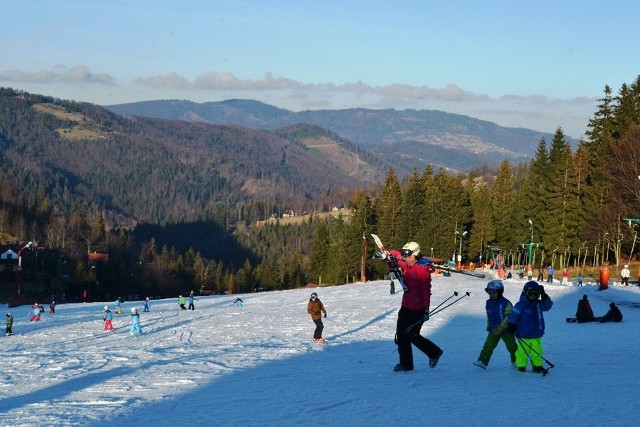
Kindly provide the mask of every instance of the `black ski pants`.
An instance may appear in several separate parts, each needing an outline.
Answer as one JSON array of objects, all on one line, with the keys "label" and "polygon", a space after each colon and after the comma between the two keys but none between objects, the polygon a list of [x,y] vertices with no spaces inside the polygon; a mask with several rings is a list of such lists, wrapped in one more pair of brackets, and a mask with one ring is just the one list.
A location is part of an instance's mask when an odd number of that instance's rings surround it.
[{"label": "black ski pants", "polygon": [[321,319],[314,319],[313,322],[315,323],[316,327],[315,329],[313,338],[316,339],[322,338],[323,326],[324,328],[323,323]]},{"label": "black ski pants", "polygon": [[434,343],[428,339],[420,335],[422,323],[412,327],[408,333],[407,328],[413,324],[420,321],[423,317],[424,311],[420,310],[416,311],[407,309],[401,306],[398,316],[396,333],[399,357],[399,363],[407,369],[411,370],[414,368],[412,344],[426,355],[430,359],[438,357],[442,354],[442,350]]}]

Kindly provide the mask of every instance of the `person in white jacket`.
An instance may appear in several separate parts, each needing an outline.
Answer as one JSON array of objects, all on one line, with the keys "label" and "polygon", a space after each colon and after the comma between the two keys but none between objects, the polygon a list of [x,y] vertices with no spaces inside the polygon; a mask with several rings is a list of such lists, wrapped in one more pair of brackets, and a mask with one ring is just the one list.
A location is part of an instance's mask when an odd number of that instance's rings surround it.
[{"label": "person in white jacket", "polygon": [[628,265],[624,265],[624,267],[621,271],[621,283],[625,285],[626,286],[628,286],[629,279],[630,275],[630,271],[629,270]]}]

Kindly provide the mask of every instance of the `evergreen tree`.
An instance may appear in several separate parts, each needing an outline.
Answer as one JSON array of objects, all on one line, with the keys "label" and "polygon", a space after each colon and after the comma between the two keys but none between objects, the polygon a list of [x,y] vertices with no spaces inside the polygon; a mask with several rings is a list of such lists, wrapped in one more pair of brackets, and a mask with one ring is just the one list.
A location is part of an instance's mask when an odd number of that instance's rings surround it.
[{"label": "evergreen tree", "polygon": [[514,248],[520,242],[516,242],[511,231],[511,216],[515,194],[514,185],[514,178],[508,160],[504,160],[501,164],[494,184],[491,193],[491,209],[496,239],[499,246]]},{"label": "evergreen tree", "polygon": [[399,182],[393,170],[392,168],[388,172],[383,186],[375,200],[374,214],[376,219],[376,233],[387,246],[392,247],[396,247],[400,243],[400,239],[399,235],[401,226],[400,215],[402,203],[402,194]]},{"label": "evergreen tree", "polygon": [[402,206],[400,216],[400,221],[401,227],[399,227],[398,239],[390,242],[394,247],[401,247],[405,242],[415,240],[419,234],[418,232],[421,225],[420,220],[423,215],[423,211],[426,200],[422,177],[418,173],[415,168],[409,177],[408,181],[402,196]]}]

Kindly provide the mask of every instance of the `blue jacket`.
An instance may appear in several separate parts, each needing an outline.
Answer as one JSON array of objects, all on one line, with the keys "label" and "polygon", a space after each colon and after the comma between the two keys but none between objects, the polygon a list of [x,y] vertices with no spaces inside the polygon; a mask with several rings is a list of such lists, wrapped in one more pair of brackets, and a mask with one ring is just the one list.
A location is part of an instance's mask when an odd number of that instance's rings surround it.
[{"label": "blue jacket", "polygon": [[108,309],[105,313],[104,319],[107,320],[112,320],[113,318],[112,312],[109,310]]},{"label": "blue jacket", "polygon": [[131,321],[132,325],[135,325],[139,323],[139,314],[137,313],[131,315]]},{"label": "blue jacket", "polygon": [[508,317],[508,323],[517,324],[517,329],[515,335],[520,338],[540,338],[544,335],[545,327],[543,312],[551,310],[553,303],[549,297],[545,300],[529,300],[525,294],[523,293],[511,312]]},{"label": "blue jacket", "polygon": [[[513,308],[512,303],[502,295],[495,300],[487,299],[485,307],[487,316],[487,331],[491,332],[496,328],[501,325],[505,318],[509,315]],[[503,326],[505,334],[508,330]]]}]

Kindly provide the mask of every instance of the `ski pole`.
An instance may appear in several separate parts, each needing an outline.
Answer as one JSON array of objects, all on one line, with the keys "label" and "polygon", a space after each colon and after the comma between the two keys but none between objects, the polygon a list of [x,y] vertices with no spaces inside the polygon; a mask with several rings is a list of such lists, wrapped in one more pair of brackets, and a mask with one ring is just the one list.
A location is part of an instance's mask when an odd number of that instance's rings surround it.
[{"label": "ski pole", "polygon": [[544,377],[548,373],[549,369],[553,368],[555,365],[545,358],[538,352],[534,349],[532,348],[530,344],[518,337],[516,337],[519,343],[522,344],[526,345],[527,348],[538,356],[546,363],[550,366],[550,368],[544,369],[543,375]]},{"label": "ski pole", "polygon": [[440,303],[439,305],[432,309],[432,311],[435,311],[436,309],[455,296],[458,296],[458,292],[456,291],[454,291],[453,295],[449,297]]},{"label": "ski pole", "polygon": [[430,312],[429,311],[429,316],[433,316],[432,315],[442,311],[443,310],[459,301],[465,297],[470,296],[470,294],[469,292],[465,292],[465,295],[464,295],[445,306],[439,309],[435,309]]},{"label": "ski pole", "polygon": [[[459,294],[455,291],[453,296],[448,298],[444,301],[438,306],[436,308],[429,312],[429,317],[443,310],[459,301],[463,298],[467,296],[471,296],[469,292],[467,292],[461,297],[457,299],[445,306],[436,311],[436,309],[446,302],[446,301],[454,296],[456,296]],[[426,321],[422,319],[416,322],[415,322],[406,328],[405,333],[406,334],[407,334],[415,327],[425,322]]]}]

